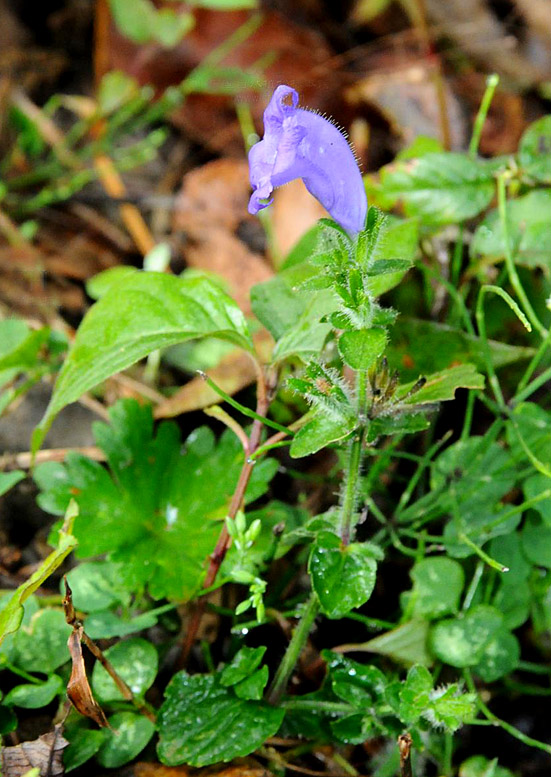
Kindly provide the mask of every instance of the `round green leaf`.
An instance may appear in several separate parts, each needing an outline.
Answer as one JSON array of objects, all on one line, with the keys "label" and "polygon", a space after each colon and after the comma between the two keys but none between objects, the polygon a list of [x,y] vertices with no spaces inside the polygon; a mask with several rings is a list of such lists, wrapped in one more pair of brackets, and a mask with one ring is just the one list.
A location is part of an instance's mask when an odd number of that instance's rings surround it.
[{"label": "round green leaf", "polygon": [[66,773],[73,770],[87,761],[96,754],[104,741],[105,731],[95,729],[83,728],[80,726],[74,726],[64,730],[64,736],[68,739],[69,743],[63,754],[63,761]]},{"label": "round green leaf", "polygon": [[105,738],[104,744],[100,748],[97,754],[97,759],[101,766],[108,768],[115,768],[127,763],[135,758],[149,742],[155,732],[155,724],[147,718],[132,712],[120,712],[107,719],[112,729],[106,729],[104,734]]},{"label": "round green leaf", "polygon": [[[152,644],[141,638],[133,638],[121,642],[108,649],[105,654],[117,672],[128,685],[135,695],[142,696],[155,680],[158,668],[158,657],[156,649]],[[124,697],[102,665],[96,661],[92,675],[92,686],[94,693],[101,702],[124,700]]]},{"label": "round green leaf", "polygon": [[116,563],[103,561],[85,562],[80,564],[68,573],[67,578],[72,590],[73,603],[76,609],[89,613],[101,611],[120,603],[128,603],[130,596],[120,582],[120,575],[121,565]]},{"label": "round green leaf", "polygon": [[442,621],[433,627],[430,636],[430,643],[433,653],[444,662],[458,668],[473,666],[479,662],[486,647],[503,624],[503,615],[493,607],[485,605],[480,605],[471,609],[464,615]]},{"label": "round green leaf", "polygon": [[529,519],[522,530],[522,541],[523,549],[528,559],[535,565],[551,569],[551,528],[536,521]]},{"label": "round green leaf", "polygon": [[15,637],[12,661],[19,667],[29,672],[51,673],[70,659],[67,645],[67,641],[71,631],[71,627],[67,625],[62,610],[45,609],[37,612],[31,619],[30,623],[19,630]]},{"label": "round green leaf", "polygon": [[463,570],[459,563],[451,559],[443,558],[427,558],[415,565],[411,572],[414,585],[412,596],[414,597],[414,613],[422,617],[435,618],[456,613],[458,609],[459,601],[464,585],[464,575]]},{"label": "round green leaf", "polygon": [[495,634],[494,636],[486,646],[479,662],[474,667],[474,671],[486,682],[492,682],[508,674],[517,668],[520,657],[520,648],[517,638],[510,632],[504,629]]}]

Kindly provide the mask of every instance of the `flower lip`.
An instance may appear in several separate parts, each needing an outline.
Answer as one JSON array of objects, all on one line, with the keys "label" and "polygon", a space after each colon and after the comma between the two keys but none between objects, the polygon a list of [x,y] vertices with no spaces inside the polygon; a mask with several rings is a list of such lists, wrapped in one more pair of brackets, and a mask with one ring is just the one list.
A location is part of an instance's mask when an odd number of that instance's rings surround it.
[{"label": "flower lip", "polygon": [[265,133],[263,139],[251,148],[249,154],[250,181],[253,189],[249,204],[249,212],[255,214],[270,203],[274,188],[301,177],[308,190],[326,209],[334,219],[350,233],[357,233],[364,228],[367,206],[367,200],[361,175],[353,153],[345,137],[331,121],[321,115],[298,107],[298,93],[291,87],[281,84],[275,90],[264,112]]}]

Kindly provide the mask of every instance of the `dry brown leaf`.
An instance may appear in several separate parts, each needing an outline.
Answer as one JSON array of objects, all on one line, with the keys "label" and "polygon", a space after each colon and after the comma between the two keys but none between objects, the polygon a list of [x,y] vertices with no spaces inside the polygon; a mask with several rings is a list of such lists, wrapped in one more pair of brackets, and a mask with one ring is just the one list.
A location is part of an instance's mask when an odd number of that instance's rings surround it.
[{"label": "dry brown leaf", "polygon": [[2,773],[3,777],[21,777],[34,768],[39,768],[40,777],[58,777],[64,774],[64,766],[62,760],[62,750],[70,744],[62,735],[62,724],[57,724],[52,732],[42,735],[37,739],[29,742],[23,742],[16,746],[2,748],[1,759]]},{"label": "dry brown leaf", "polygon": [[136,763],[133,768],[134,777],[188,777],[189,774],[193,777],[271,777],[271,773],[254,762],[250,763],[248,758],[227,767],[218,768],[196,769],[185,766],[165,766],[157,763],[141,762]]},{"label": "dry brown leaf", "polygon": [[[155,419],[174,417],[181,414],[204,408],[222,401],[219,395],[199,376],[191,380],[172,396],[161,403],[154,410]],[[216,367],[206,371],[208,376],[223,390],[229,395],[233,395],[254,382],[256,378],[256,372],[251,358],[244,352],[236,349],[227,354]],[[273,341],[267,330],[261,330],[254,335],[253,340],[258,353],[262,360],[267,361],[273,345]]]},{"label": "dry brown leaf", "polygon": [[81,638],[83,630],[81,626],[74,629],[68,640],[68,646],[72,661],[72,672],[67,687],[67,696],[77,711],[81,714],[91,719],[101,727],[109,727],[105,714],[94,698],[87,677],[82,652]]},{"label": "dry brown leaf", "polygon": [[243,159],[224,158],[209,162],[188,173],[184,178],[182,188],[176,201],[173,224],[174,228],[196,236],[207,232],[215,225],[231,232],[236,230],[241,221],[249,217],[247,208],[250,192],[248,162]]},{"label": "dry brown leaf", "polygon": [[[441,135],[439,103],[435,83],[436,63],[417,57],[404,62],[397,61],[390,70],[380,70],[371,73],[348,89],[347,94],[350,104],[360,108],[371,103],[376,105],[389,123],[395,134],[403,139],[404,144],[409,145],[419,134],[440,139]],[[467,139],[467,128],[461,108],[451,89],[445,83],[446,108],[449,121],[452,149],[464,149]]]}]

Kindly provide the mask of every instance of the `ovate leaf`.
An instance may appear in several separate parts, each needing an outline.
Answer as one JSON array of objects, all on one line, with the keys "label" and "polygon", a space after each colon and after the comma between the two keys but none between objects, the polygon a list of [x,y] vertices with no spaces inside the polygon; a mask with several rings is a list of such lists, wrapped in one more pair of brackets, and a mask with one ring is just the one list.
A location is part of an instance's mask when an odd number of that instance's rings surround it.
[{"label": "ovate leaf", "polygon": [[383,354],[387,340],[387,334],[384,329],[372,328],[374,329],[350,330],[344,332],[339,339],[338,344],[340,354],[346,364],[356,370],[366,370]]},{"label": "ovate leaf", "polygon": [[384,168],[381,172],[381,191],[390,204],[402,202],[408,215],[421,217],[426,223],[438,225],[449,223],[457,223],[476,215],[490,204],[495,190],[492,168],[483,161],[471,158],[463,154],[446,152],[448,153],[429,153],[421,158],[396,162]]},{"label": "ovate leaf", "polygon": [[206,675],[189,676],[186,672],[179,672],[171,681],[166,692],[166,698],[158,717],[159,736],[158,753],[162,762],[167,765],[188,764],[194,766],[203,766],[214,763],[230,761],[234,758],[247,755],[263,744],[266,739],[277,732],[283,719],[284,710],[258,702],[238,698],[231,688],[222,687],[216,676]]},{"label": "ovate leaf", "polygon": [[313,586],[325,614],[331,618],[340,618],[366,602],[371,595],[375,584],[377,564],[376,559],[381,557],[377,549],[366,543],[354,543],[343,545],[340,538],[330,532],[321,532],[318,536],[311,553],[309,561],[309,570]]},{"label": "ovate leaf", "polygon": [[431,647],[435,655],[444,662],[452,666],[462,668],[476,665],[481,659],[485,649],[502,626],[503,618],[500,612],[491,606],[479,605],[457,617],[444,620],[435,625],[431,632]]},{"label": "ovate leaf", "polygon": [[215,336],[252,351],[252,344],[245,319],[237,305],[213,282],[203,277],[182,278],[155,272],[136,272],[107,290],[105,294],[88,312],[79,328],[74,342],[56,382],[51,400],[33,441],[34,450],[39,446],[54,417],[66,405],[77,400],[81,395],[115,373],[125,369],[154,350],[204,336]]}]

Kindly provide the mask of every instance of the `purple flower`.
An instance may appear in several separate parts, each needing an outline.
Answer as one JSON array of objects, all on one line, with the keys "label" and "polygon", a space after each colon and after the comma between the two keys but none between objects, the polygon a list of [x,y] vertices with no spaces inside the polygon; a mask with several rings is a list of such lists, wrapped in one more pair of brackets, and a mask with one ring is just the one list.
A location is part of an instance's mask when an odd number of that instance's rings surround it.
[{"label": "purple flower", "polygon": [[[276,88],[264,113],[265,137],[249,150],[250,179],[253,190],[249,204],[249,212],[255,214],[269,204],[273,189],[297,178],[302,178],[307,189],[326,209],[335,220],[350,233],[357,233],[364,228],[367,206],[367,200],[361,175],[354,155],[344,136],[331,121],[313,112],[298,107],[298,93],[289,86],[281,85]],[[286,102],[287,97],[291,97],[291,105]]]}]

